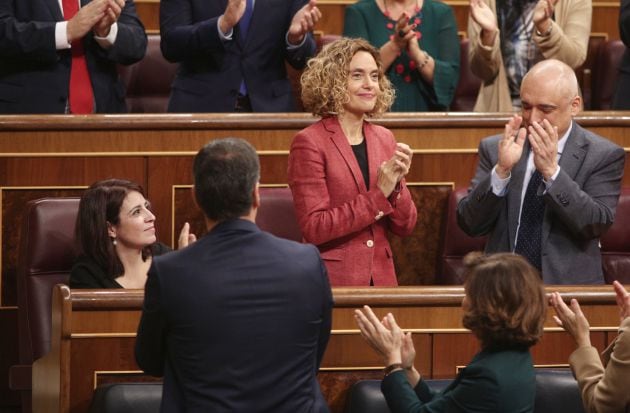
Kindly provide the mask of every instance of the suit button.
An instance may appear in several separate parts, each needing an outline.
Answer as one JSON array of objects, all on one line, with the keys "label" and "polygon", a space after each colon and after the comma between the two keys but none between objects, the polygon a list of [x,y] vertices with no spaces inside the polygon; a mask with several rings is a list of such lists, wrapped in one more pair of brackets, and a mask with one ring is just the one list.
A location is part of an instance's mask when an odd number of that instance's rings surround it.
[{"label": "suit button", "polygon": [[374,245],[374,241],[372,240],[368,240],[366,243],[367,247],[372,248]]},{"label": "suit button", "polygon": [[384,215],[383,211],[379,211],[377,215],[375,216],[375,220],[378,220],[384,216]]}]

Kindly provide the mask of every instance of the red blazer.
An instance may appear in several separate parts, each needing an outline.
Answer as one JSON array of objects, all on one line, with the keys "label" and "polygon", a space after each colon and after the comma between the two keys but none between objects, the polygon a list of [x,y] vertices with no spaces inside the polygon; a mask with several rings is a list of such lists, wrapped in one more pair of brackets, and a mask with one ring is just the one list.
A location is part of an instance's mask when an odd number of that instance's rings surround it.
[{"label": "red blazer", "polygon": [[292,192],[297,216],[305,241],[317,245],[327,268],[331,286],[369,286],[371,277],[375,286],[393,286],[397,285],[391,249],[386,235],[388,229],[400,236],[410,235],[415,225],[417,216],[416,208],[403,179],[400,192],[394,192],[388,200],[376,186],[378,166],[394,154],[396,143],[392,133],[387,128],[364,122],[364,132],[367,148],[370,188],[366,187],[360,168],[350,145],[336,117],[323,119],[299,132],[292,142],[288,164],[288,179]]}]

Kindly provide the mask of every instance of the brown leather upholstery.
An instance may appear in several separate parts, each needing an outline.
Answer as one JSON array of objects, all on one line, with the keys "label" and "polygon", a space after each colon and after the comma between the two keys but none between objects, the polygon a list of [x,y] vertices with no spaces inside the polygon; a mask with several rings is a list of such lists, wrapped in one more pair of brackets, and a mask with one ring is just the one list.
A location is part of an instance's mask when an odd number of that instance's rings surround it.
[{"label": "brown leather upholstery", "polygon": [[460,76],[451,107],[451,111],[473,111],[474,107],[481,84],[481,80],[472,73],[470,69],[468,57],[469,49],[469,39],[465,38],[460,40]]},{"label": "brown leather upholstery", "polygon": [[463,283],[463,257],[468,253],[472,251],[483,251],[487,237],[471,237],[465,234],[460,228],[457,222],[456,208],[458,203],[467,193],[467,188],[459,188],[452,191],[449,197],[444,222],[440,259],[438,266],[438,273],[435,280],[439,284],[455,285]]},{"label": "brown leather upholstery", "polygon": [[26,374],[33,362],[46,354],[50,350],[52,286],[61,283],[67,283],[74,258],[74,231],[79,202],[79,198],[44,198],[28,202],[21,231],[18,255],[17,281],[18,293],[18,324],[19,358],[21,366],[12,367],[11,383],[15,389],[24,390],[22,400],[23,412],[30,411],[30,374]]},{"label": "brown leather upholstery", "polygon": [[147,49],[145,56],[142,60],[132,65],[120,68],[119,72],[126,88],[126,101],[129,112],[134,113],[166,113],[172,83],[176,75],[177,64],[168,62],[163,56],[160,47],[160,35],[149,35]]},{"label": "brown leather upholstery", "polygon": [[622,57],[625,50],[625,46],[621,40],[609,40],[600,45],[596,61],[593,68],[593,86],[591,96],[591,109],[596,110],[610,110],[611,108],[617,82],[619,65]]},{"label": "brown leather upholstery", "polygon": [[615,279],[625,284],[630,284],[630,187],[623,187],[621,193],[617,207],[614,223],[604,235],[601,240],[602,266],[606,283],[612,283]]},{"label": "brown leather upholstery", "polygon": [[286,187],[274,188],[264,187],[260,189],[261,205],[257,212],[256,223],[263,230],[271,233],[279,237],[301,242],[302,235],[295,213],[292,195],[290,188]]}]

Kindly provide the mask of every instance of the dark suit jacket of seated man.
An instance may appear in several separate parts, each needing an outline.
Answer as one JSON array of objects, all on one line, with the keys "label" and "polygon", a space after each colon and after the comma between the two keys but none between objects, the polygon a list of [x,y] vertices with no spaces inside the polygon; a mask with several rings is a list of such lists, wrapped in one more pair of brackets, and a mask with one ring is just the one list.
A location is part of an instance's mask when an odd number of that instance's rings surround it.
[{"label": "dark suit jacket of seated man", "polygon": [[316,46],[312,34],[307,33],[303,42],[296,47],[290,47],[287,43],[287,32],[293,17],[309,1],[301,0],[255,0],[253,12],[246,39],[242,38],[238,25],[234,27],[230,40],[223,39],[218,30],[218,21],[225,11],[228,1],[186,0],[161,0],[160,7],[161,47],[165,58],[180,65],[172,87],[168,112],[233,112],[242,80],[246,85],[252,112],[290,112],[296,110],[290,82],[287,76],[285,61],[297,69],[303,68],[308,58],[314,55]]},{"label": "dark suit jacket of seated man", "polygon": [[[214,220],[209,233],[183,250],[154,258],[146,285],[144,306],[136,343],[136,358],[140,367],[150,375],[164,375],[162,412],[328,412],[327,407],[317,381],[317,372],[330,334],[332,305],[332,295],[325,268],[316,247],[278,238],[259,229],[252,220],[259,202],[256,195],[251,208],[254,213],[237,219]],[[230,166],[220,165],[215,170],[230,175]],[[227,195],[225,205],[239,203]],[[225,180],[238,180],[237,170]],[[200,198],[196,177],[196,199]]]},{"label": "dark suit jacket of seated man", "polygon": [[581,104],[574,72],[562,62],[552,59],[536,64],[523,80],[521,90],[523,105],[522,117],[515,114],[506,125],[504,134],[484,139],[479,146],[479,164],[468,195],[460,201],[457,209],[459,226],[468,234],[474,236],[488,234],[486,252],[518,252],[518,232],[525,190],[534,170],[541,172],[543,180],[536,192],[544,200],[544,213],[541,226],[539,264],[531,262],[540,269],[546,284],[603,284],[599,237],[612,225],[621,188],[625,157],[623,148],[579,126],[572,119],[580,110]]},{"label": "dark suit jacket of seated man", "polygon": [[[60,49],[56,45],[56,25],[65,19],[58,0],[0,0],[0,113],[65,113],[67,106],[72,56],[70,46]],[[100,44],[107,44],[107,40],[98,42],[91,30],[82,39],[95,102],[94,113],[117,113],[126,112],[124,84],[118,78],[117,64],[128,65],[141,60],[146,52],[147,38],[143,26],[137,15],[133,0],[126,0],[117,22],[117,32],[113,44],[105,48]],[[82,8],[93,0],[84,0]]]}]

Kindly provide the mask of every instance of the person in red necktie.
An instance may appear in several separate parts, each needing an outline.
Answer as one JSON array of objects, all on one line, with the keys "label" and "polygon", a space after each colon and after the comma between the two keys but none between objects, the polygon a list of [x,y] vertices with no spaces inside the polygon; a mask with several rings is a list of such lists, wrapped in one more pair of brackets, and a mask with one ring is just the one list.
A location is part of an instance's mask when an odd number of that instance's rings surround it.
[{"label": "person in red necktie", "polygon": [[124,87],[118,76],[117,64],[128,65],[141,60],[146,50],[147,38],[142,24],[137,15],[133,0],[20,0],[0,0],[0,66],[0,113],[70,113],[77,114],[126,112]]}]

